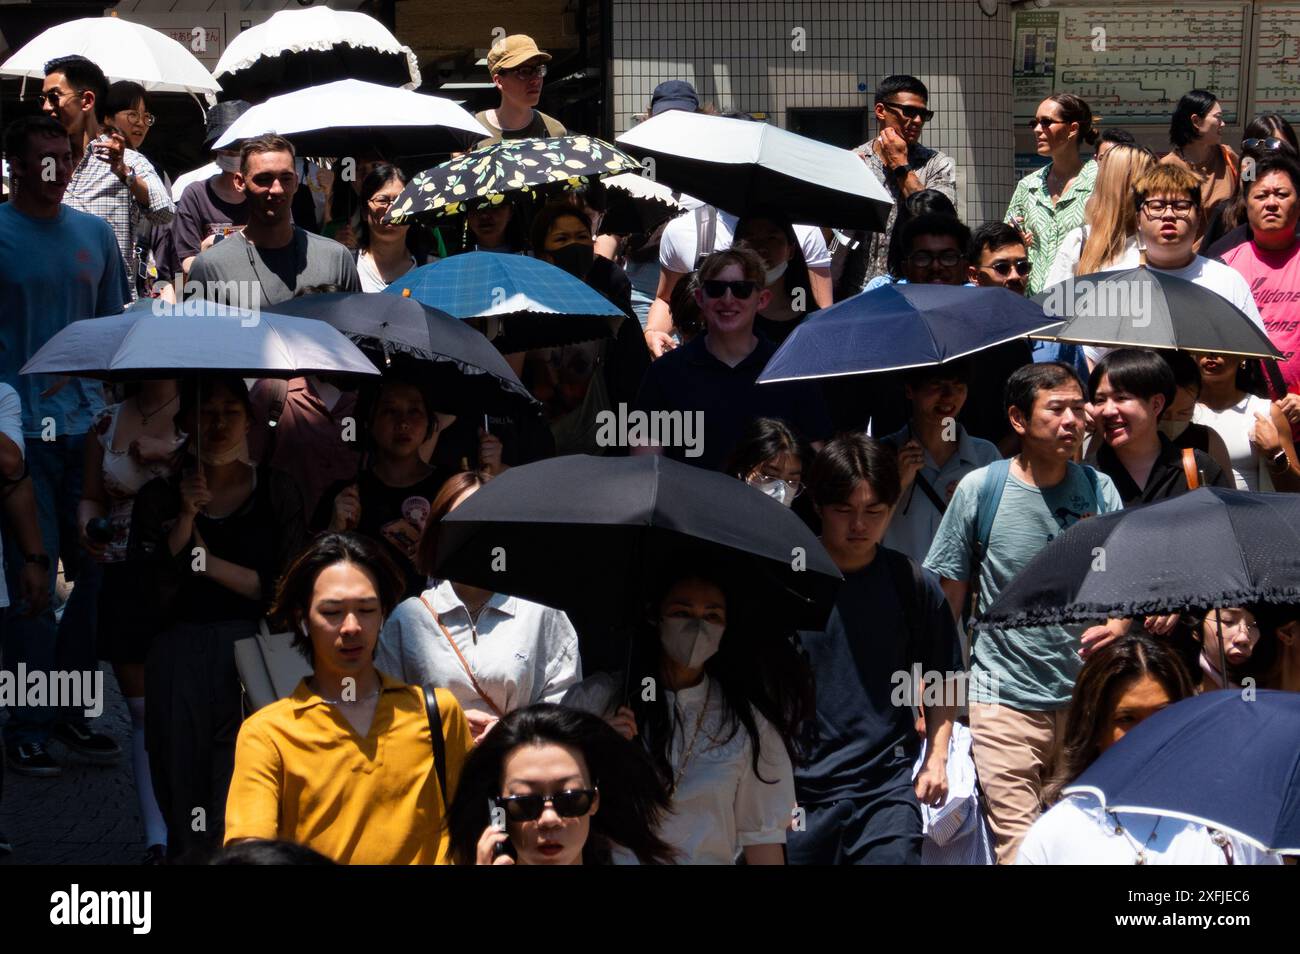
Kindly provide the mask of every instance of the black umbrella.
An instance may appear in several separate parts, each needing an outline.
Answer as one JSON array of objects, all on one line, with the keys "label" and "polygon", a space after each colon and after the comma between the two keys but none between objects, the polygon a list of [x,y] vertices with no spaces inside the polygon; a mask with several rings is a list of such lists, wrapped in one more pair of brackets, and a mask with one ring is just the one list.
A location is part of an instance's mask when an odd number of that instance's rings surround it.
[{"label": "black umbrella", "polygon": [[1169,613],[1192,607],[1238,606],[1250,602],[1281,603],[1300,602],[1300,495],[1203,488],[1156,503],[1080,520],[1044,547],[990,606],[977,625],[981,627],[1017,627]]},{"label": "black umbrella", "polygon": [[352,340],[382,372],[396,364],[418,363],[419,376],[434,391],[439,409],[459,414],[508,416],[538,412],[540,407],[499,352],[482,334],[463,322],[408,297],[371,293],[331,293],[305,296],[276,306],[279,313],[323,320]]},{"label": "black umbrella", "polygon": [[690,554],[702,556],[726,575],[739,610],[748,610],[761,621],[818,629],[824,626],[842,577],[819,541],[793,512],[735,478],[654,456],[612,458],[571,455],[514,467],[490,482],[442,520],[436,571],[446,578],[625,623],[641,620],[649,583],[658,570]]},{"label": "black umbrella", "polygon": [[1048,317],[1065,321],[1061,327],[1033,336],[1067,342],[1122,347],[1174,349],[1259,358],[1276,359],[1282,357],[1262,329],[1232,303],[1211,290],[1156,269],[1141,267],[1074,277],[1048,288],[1033,298]]}]

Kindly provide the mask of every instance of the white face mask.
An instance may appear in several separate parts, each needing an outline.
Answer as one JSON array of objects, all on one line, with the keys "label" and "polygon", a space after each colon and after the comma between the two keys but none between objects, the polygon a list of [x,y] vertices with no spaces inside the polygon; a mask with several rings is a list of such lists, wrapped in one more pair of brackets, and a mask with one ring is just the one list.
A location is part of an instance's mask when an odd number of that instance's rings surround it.
[{"label": "white face mask", "polygon": [[765,273],[765,284],[770,285],[777,281],[784,276],[788,266],[788,260],[771,269],[768,269]]},{"label": "white face mask", "polygon": [[232,173],[240,171],[241,161],[240,155],[229,155],[218,153],[215,157],[215,164],[224,172]]},{"label": "white face mask", "polygon": [[773,478],[755,481],[750,485],[787,507],[791,506],[795,497],[788,482],[778,478]]},{"label": "white face mask", "polygon": [[717,653],[724,631],[723,625],[696,618],[665,618],[660,621],[660,637],[662,645],[670,658],[689,669],[700,669],[709,658]]},{"label": "white face mask", "polygon": [[1191,422],[1187,421],[1159,421],[1158,428],[1164,435],[1172,440],[1177,440],[1186,430]]}]

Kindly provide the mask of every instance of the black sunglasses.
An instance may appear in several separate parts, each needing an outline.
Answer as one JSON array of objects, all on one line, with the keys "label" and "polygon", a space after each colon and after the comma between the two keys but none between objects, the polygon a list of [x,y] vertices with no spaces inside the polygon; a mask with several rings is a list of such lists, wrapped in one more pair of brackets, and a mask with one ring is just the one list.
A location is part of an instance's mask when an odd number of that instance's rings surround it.
[{"label": "black sunglasses", "polygon": [[990,263],[987,267],[991,268],[1000,276],[1008,276],[1014,267],[1018,275],[1028,275],[1030,272],[1030,263],[1028,259],[1020,259],[1018,260],[1000,260]]},{"label": "black sunglasses", "polygon": [[937,261],[942,267],[951,268],[956,266],[966,259],[961,252],[951,249],[947,249],[936,255],[930,251],[920,250],[912,253],[907,260],[913,266],[920,269],[925,269],[930,267]]},{"label": "black sunglasses", "polygon": [[588,814],[597,793],[597,789],[578,789],[564,791],[551,795],[529,794],[525,795],[497,796],[494,802],[503,809],[510,820],[520,822],[534,821],[540,818],[547,803],[551,804],[559,817],[578,817]]},{"label": "black sunglasses", "polygon": [[749,280],[725,281],[713,279],[701,281],[701,286],[705,295],[710,298],[715,299],[722,298],[728,289],[734,297],[741,300],[748,299],[754,292],[757,286],[755,282]]},{"label": "black sunglasses", "polygon": [[57,108],[60,106],[62,98],[71,95],[75,95],[75,91],[67,92],[63,91],[56,89],[29,94],[28,99],[33,105],[40,105],[46,103],[53,107]]},{"label": "black sunglasses", "polygon": [[926,122],[930,121],[934,116],[934,112],[927,108],[901,104],[886,101],[882,101],[881,105],[893,110],[909,119],[914,119],[919,118]]}]

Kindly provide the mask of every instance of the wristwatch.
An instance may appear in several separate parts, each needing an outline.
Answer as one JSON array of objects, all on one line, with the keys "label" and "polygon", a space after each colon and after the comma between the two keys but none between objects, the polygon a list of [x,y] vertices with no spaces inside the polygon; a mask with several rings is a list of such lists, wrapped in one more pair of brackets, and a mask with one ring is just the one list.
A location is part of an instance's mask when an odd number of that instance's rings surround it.
[{"label": "wristwatch", "polygon": [[1280,448],[1277,453],[1268,459],[1268,465],[1271,471],[1279,473],[1289,468],[1290,464],[1288,455],[1285,448]]},{"label": "wristwatch", "polygon": [[136,181],[137,177],[136,173],[128,167],[127,172],[123,180],[128,189],[132,189],[135,181]]},{"label": "wristwatch", "polygon": [[903,163],[903,164],[889,168],[888,171],[890,175],[900,179],[906,178],[912,169],[908,163]]},{"label": "wristwatch", "polygon": [[48,572],[51,567],[51,560],[47,553],[37,553],[35,554],[25,554],[25,562],[28,564],[34,564],[39,566]]}]

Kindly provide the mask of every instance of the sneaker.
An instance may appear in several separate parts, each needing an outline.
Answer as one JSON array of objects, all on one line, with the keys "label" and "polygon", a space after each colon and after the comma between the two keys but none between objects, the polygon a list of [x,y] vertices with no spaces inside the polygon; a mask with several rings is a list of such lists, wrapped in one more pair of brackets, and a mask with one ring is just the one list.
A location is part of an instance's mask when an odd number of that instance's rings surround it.
[{"label": "sneaker", "polygon": [[6,746],[6,755],[9,766],[19,774],[36,777],[58,777],[63,769],[47,752],[42,742],[25,742]]},{"label": "sneaker", "polygon": [[91,732],[86,726],[75,723],[59,723],[53,729],[51,734],[54,739],[89,761],[104,763],[116,763],[122,754],[118,744],[107,735]]},{"label": "sneaker", "polygon": [[164,865],[167,863],[166,858],[166,846],[160,844],[156,844],[148,847],[141,863],[142,866]]}]

